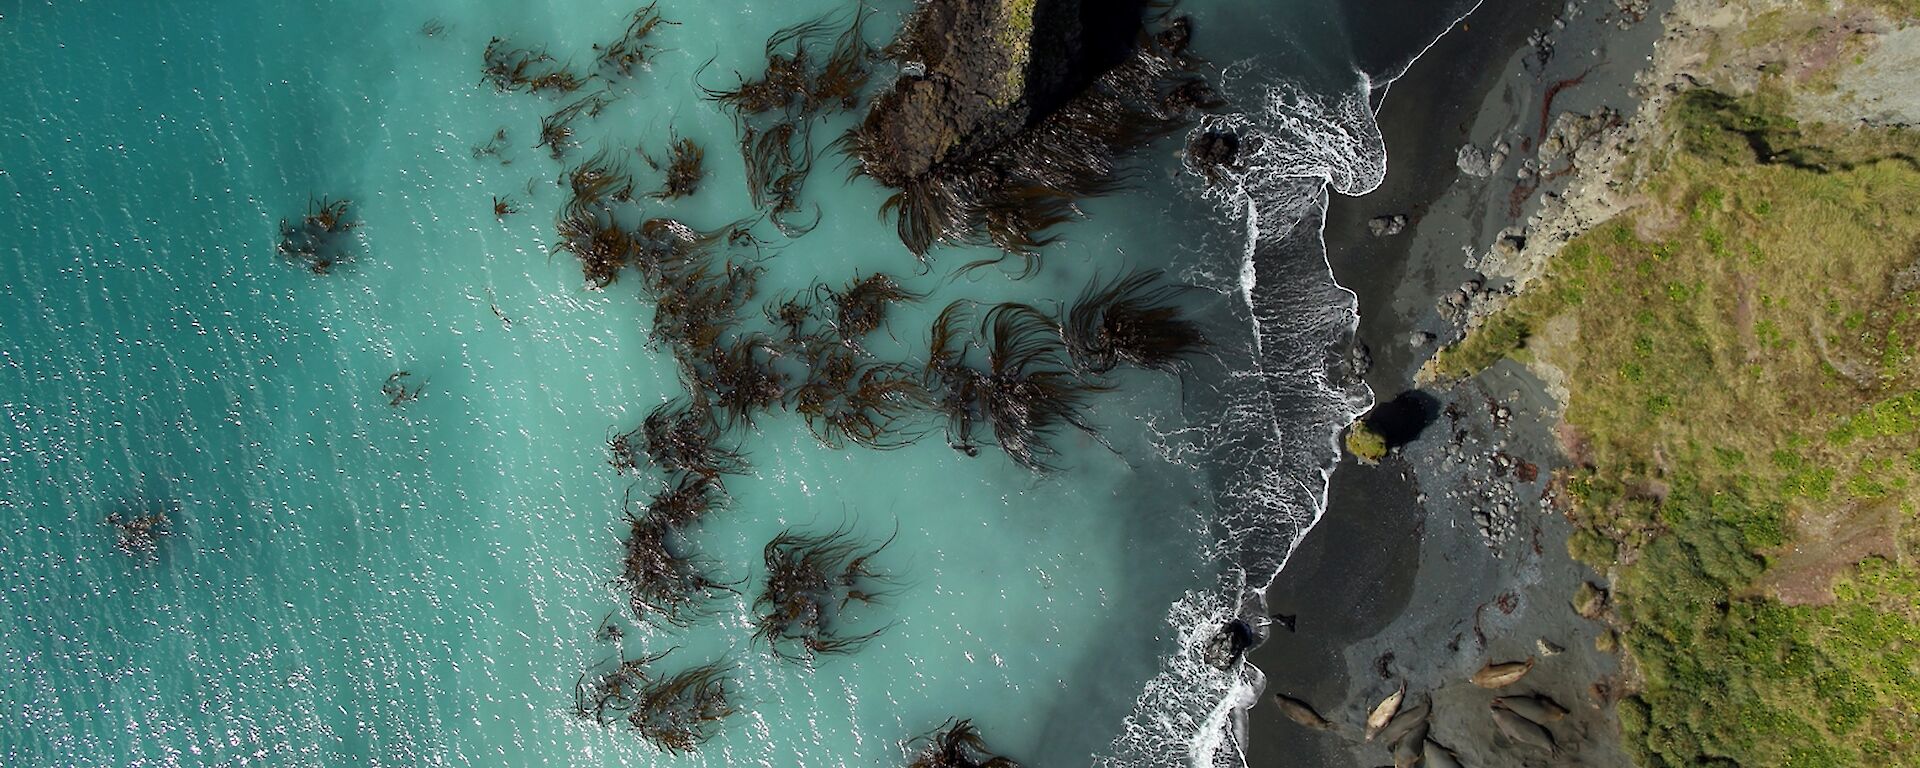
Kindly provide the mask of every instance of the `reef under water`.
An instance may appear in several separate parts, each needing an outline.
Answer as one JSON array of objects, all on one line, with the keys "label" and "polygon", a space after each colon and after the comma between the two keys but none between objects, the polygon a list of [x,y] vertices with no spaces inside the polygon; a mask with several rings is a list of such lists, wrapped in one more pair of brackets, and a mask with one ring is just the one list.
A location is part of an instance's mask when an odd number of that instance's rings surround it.
[{"label": "reef under water", "polygon": [[1259,595],[1321,508],[1336,435],[1370,397],[1345,367],[1353,300],[1327,273],[1316,218],[1328,191],[1362,192],[1385,168],[1367,101],[1390,72],[1354,44],[1332,0],[1268,4],[1191,0],[1176,7],[987,0],[513,4],[475,0],[254,4],[226,0],[171,8],[48,3],[7,13],[0,36],[23,75],[1,83],[0,186],[16,203],[0,213],[0,500],[1,652],[20,673],[1,684],[0,762],[9,765],[1235,765],[1235,712],[1260,679],[1238,656],[1258,636]]}]

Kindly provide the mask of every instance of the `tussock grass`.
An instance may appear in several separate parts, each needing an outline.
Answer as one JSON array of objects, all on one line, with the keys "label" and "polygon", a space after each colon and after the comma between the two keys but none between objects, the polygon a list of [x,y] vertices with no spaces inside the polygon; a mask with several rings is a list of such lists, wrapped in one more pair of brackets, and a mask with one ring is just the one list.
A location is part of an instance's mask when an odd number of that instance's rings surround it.
[{"label": "tussock grass", "polygon": [[[1920,495],[1920,207],[1920,137],[1896,132],[1851,132],[1793,123],[1770,97],[1735,98],[1698,91],[1670,113],[1682,148],[1645,188],[1649,203],[1569,243],[1545,278],[1441,361],[1443,371],[1469,371],[1508,354],[1535,356],[1566,370],[1571,393],[1565,418],[1583,439],[1582,466],[1568,478],[1577,530],[1568,545],[1575,555],[1614,573],[1616,624],[1642,679],[1620,710],[1630,749],[1642,765],[1920,765]],[[1897,509],[1896,551],[1842,567],[1829,605],[1786,605],[1767,586],[1793,573],[1771,572],[1788,552],[1838,551],[1831,528],[1864,525],[1864,509]],[[1572,336],[1545,338],[1539,330],[1571,320]]]}]

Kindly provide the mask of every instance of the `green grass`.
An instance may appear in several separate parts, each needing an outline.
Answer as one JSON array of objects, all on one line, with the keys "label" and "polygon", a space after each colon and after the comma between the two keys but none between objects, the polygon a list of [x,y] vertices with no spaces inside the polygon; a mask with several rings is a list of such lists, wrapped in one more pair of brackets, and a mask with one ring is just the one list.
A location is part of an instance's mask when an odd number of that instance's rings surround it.
[{"label": "green grass", "polygon": [[1345,442],[1348,451],[1357,458],[1366,463],[1377,463],[1387,455],[1388,447],[1385,438],[1362,421],[1356,421],[1348,431]]},{"label": "green grass", "polygon": [[[1695,91],[1669,113],[1682,148],[1646,185],[1647,204],[1570,242],[1542,280],[1435,363],[1447,376],[1468,374],[1506,355],[1528,356],[1564,369],[1572,392],[1564,418],[1583,437],[1585,466],[1568,478],[1574,501],[1570,552],[1614,575],[1614,622],[1641,680],[1620,711],[1629,749],[1641,765],[1920,766],[1920,501],[1920,370],[1911,340],[1920,338],[1920,287],[1896,277],[1920,261],[1920,168],[1920,139],[1905,133],[1857,132],[1797,124],[1781,115],[1778,96],[1735,98]],[[1821,546],[1799,535],[1796,521],[1868,508],[1896,510],[1905,523],[1896,558],[1867,558],[1835,585],[1832,605],[1788,606],[1768,595],[1764,581],[1790,545]]]}]

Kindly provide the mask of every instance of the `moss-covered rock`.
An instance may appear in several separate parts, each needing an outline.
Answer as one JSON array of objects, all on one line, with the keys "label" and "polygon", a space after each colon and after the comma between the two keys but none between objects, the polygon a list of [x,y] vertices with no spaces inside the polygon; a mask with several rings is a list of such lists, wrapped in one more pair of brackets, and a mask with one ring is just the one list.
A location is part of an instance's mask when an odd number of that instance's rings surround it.
[{"label": "moss-covered rock", "polygon": [[875,102],[863,130],[882,151],[862,158],[865,172],[883,184],[898,187],[940,165],[985,153],[1057,108],[1120,59],[1140,30],[1142,4],[1129,0],[1084,10],[1079,0],[938,0],[920,5],[886,53],[909,71]]}]

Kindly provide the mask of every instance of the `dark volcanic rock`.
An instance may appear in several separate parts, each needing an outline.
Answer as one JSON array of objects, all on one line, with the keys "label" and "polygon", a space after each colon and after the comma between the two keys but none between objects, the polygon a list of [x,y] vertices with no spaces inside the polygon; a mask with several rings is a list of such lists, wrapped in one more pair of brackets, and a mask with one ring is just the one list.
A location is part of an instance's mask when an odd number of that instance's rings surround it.
[{"label": "dark volcanic rock", "polygon": [[1033,255],[1047,241],[1043,231],[1076,215],[1075,199],[1113,190],[1118,156],[1188,125],[1195,111],[1216,107],[1220,101],[1185,54],[1192,32],[1185,19],[1156,22],[1153,34],[1143,34],[1143,2],[1126,0],[1097,5],[1079,0],[930,0],[921,4],[886,52],[903,74],[875,101],[864,120],[843,138],[843,146],[861,161],[858,172],[896,190],[883,209],[896,215],[903,244],[922,257],[939,242],[991,243],[1034,264]]},{"label": "dark volcanic rock", "polygon": [[1080,0],[937,0],[921,5],[886,52],[919,76],[902,76],[872,107],[861,130],[889,150],[865,155],[865,172],[885,185],[897,187],[941,164],[979,155],[1060,108],[1104,72],[1122,61],[1140,31],[1144,2],[1129,0],[1083,7]]},{"label": "dark volcanic rock", "polygon": [[1209,130],[1192,137],[1187,150],[1187,158],[1193,166],[1204,171],[1222,168],[1236,167],[1240,151],[1240,137],[1232,131]]}]

